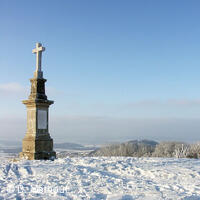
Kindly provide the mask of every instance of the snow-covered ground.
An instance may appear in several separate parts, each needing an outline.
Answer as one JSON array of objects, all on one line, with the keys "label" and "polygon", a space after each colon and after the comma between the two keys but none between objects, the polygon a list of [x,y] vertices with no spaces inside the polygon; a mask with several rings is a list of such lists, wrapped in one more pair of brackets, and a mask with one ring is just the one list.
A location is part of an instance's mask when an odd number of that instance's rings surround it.
[{"label": "snow-covered ground", "polygon": [[149,158],[130,158],[114,157],[110,158],[102,157],[95,157],[91,158],[85,157],[72,157],[74,158],[57,159],[54,161],[21,161],[13,162],[5,158],[1,158],[0,165],[0,199],[73,199],[77,200],[82,199],[111,199],[115,200],[119,199],[126,200],[138,199],[147,200],[171,199],[176,200],[180,199],[189,200],[195,200],[200,199],[200,160],[190,159],[171,159]]}]

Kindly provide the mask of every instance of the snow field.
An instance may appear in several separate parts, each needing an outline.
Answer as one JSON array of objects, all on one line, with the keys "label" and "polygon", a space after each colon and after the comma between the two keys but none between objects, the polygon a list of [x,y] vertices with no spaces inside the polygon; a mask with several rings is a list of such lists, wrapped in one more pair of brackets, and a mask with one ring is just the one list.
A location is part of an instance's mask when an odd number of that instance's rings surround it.
[{"label": "snow field", "polygon": [[141,158],[119,157],[76,157],[72,158],[58,159],[54,161],[28,161],[24,160],[13,162],[7,159],[1,159],[0,164],[0,199],[72,199],[76,200],[83,199],[98,200],[102,199],[109,200],[128,200],[137,199],[146,200],[173,199],[195,200],[200,199],[200,160],[188,159]]}]

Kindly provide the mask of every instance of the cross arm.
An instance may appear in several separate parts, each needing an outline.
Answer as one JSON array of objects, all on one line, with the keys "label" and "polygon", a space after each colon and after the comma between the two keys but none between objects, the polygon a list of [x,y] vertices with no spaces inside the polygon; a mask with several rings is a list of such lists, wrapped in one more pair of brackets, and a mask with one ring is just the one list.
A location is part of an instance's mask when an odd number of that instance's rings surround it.
[{"label": "cross arm", "polygon": [[45,51],[45,47],[41,47],[43,46],[39,47],[38,47],[32,50],[32,53],[36,53],[41,51]]}]

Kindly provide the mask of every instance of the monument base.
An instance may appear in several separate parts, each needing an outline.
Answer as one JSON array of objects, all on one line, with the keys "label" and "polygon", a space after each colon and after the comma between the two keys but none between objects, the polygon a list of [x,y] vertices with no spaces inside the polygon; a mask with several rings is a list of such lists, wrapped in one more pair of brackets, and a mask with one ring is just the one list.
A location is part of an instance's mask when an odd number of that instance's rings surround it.
[{"label": "monument base", "polygon": [[36,153],[28,152],[21,152],[20,151],[19,156],[21,159],[36,160],[54,160],[56,157],[56,152],[54,151],[50,152],[34,152]]},{"label": "monument base", "polygon": [[56,157],[56,153],[57,152],[53,151],[53,139],[49,138],[50,139],[42,139],[44,140],[39,139],[27,138],[25,137],[23,140],[23,144],[22,153],[21,151],[19,157],[22,158],[30,160],[54,160]]}]

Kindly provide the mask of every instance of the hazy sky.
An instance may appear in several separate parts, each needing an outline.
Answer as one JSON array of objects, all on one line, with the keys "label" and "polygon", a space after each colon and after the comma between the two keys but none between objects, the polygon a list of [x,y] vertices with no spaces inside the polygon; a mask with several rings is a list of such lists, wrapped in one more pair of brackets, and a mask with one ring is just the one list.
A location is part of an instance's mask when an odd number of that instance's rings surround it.
[{"label": "hazy sky", "polygon": [[55,104],[50,109],[51,118],[50,131],[55,141],[100,142],[134,139],[180,140],[189,141],[200,140],[200,20],[200,1],[172,0],[164,1],[158,0],[146,1],[140,0],[136,1],[132,0],[121,1],[117,0],[102,1],[86,0],[33,1],[21,0],[6,1],[0,0],[0,103],[0,137],[6,139],[11,138],[22,139],[26,131],[26,108],[20,101],[28,98],[30,87],[29,78],[32,78],[35,67],[35,56],[32,52],[36,42],[41,42],[46,48],[43,57],[43,67],[44,77],[48,79],[46,86],[49,100],[55,100]]}]

